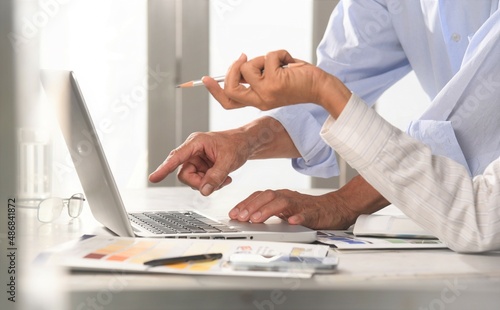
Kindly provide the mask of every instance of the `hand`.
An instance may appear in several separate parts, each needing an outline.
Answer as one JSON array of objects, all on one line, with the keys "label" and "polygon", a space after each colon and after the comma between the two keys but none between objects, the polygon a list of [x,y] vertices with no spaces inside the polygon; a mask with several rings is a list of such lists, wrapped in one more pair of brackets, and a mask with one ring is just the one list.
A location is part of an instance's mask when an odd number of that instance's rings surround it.
[{"label": "hand", "polygon": [[277,216],[287,221],[291,224],[298,224],[306,226],[313,229],[343,229],[348,227],[354,222],[355,218],[349,211],[344,202],[337,198],[334,192],[319,196],[306,195],[295,191],[285,190],[268,190],[255,192],[232,209],[229,213],[229,218],[240,221],[250,221],[254,223],[260,223],[265,221],[272,216]]},{"label": "hand", "polygon": [[238,129],[223,132],[213,133],[195,133],[190,135],[183,144],[171,152],[163,163],[149,176],[149,180],[155,183],[160,181],[179,167],[178,177],[180,181],[200,191],[205,196],[209,195],[214,191],[219,189],[231,183],[231,178],[229,174],[243,165],[247,160],[250,154],[249,142],[244,137]]},{"label": "hand", "polygon": [[[246,55],[242,54],[238,60],[234,62],[227,72],[223,89],[211,77],[204,77],[202,81],[215,98],[226,109],[240,108],[246,106],[253,106],[263,110],[267,110],[282,106],[298,103],[316,102],[314,89],[316,89],[316,79],[326,75],[322,70],[305,62],[294,59],[284,50],[275,52],[247,61]],[[284,65],[289,65],[289,68],[283,68]],[[243,85],[248,83],[250,86]]]},{"label": "hand", "polygon": [[[238,60],[234,62],[227,72],[223,90],[216,81],[209,77],[203,77],[203,83],[218,102],[226,109],[233,109],[248,106],[252,106],[262,110],[268,110],[279,107],[301,103],[315,103],[322,106],[336,119],[340,114],[351,96],[351,92],[339,79],[312,65],[293,58],[284,49],[247,61],[246,55],[242,54]],[[288,68],[283,68],[282,65],[288,65]]]},{"label": "hand", "polygon": [[150,175],[149,180],[156,183],[160,181],[179,167],[178,177],[180,181],[200,191],[205,196],[210,195],[213,191],[221,188],[231,183],[231,178],[229,174],[240,167],[249,159],[278,158],[292,158],[300,155],[284,127],[276,119],[269,117],[261,117],[243,126],[235,129],[220,132],[198,133],[191,134],[183,144],[169,154],[166,160]]},{"label": "hand", "polygon": [[361,177],[357,176],[339,190],[318,196],[313,196],[287,190],[271,190],[255,192],[237,205],[229,213],[229,218],[240,221],[249,221],[257,223],[263,222],[272,216],[276,216],[286,220],[291,224],[299,224],[314,229],[346,229],[352,225],[360,214],[368,214],[379,210],[390,203],[383,197]]}]

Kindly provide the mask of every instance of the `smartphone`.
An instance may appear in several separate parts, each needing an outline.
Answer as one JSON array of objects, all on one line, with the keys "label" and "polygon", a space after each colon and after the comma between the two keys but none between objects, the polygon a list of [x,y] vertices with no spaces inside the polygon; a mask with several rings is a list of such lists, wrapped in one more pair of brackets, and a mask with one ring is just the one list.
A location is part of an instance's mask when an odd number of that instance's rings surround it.
[{"label": "smartphone", "polygon": [[233,254],[229,257],[229,263],[235,270],[258,271],[292,271],[296,270],[305,271],[310,271],[316,273],[330,273],[336,270],[339,260],[337,256],[315,257],[281,255],[267,256],[255,254],[250,254],[239,253]]}]

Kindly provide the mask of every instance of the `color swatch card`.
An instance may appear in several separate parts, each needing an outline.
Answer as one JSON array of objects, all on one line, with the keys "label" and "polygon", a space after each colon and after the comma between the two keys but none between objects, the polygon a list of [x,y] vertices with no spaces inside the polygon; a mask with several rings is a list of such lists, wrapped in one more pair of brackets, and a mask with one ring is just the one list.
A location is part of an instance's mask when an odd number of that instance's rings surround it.
[{"label": "color swatch card", "polygon": [[[267,257],[282,255],[294,257],[308,257],[325,258],[329,253],[329,247],[324,245],[236,240],[165,239],[141,238],[125,238],[110,236],[92,236],[86,235],[78,240],[64,244],[42,253],[37,258],[36,262],[40,264],[53,263],[76,270],[123,271],[140,272],[186,274],[265,276],[289,276],[306,278],[311,276],[313,272],[305,270],[298,271],[294,270],[266,271],[255,270],[249,271],[235,270],[228,262],[231,255],[236,254],[261,255]],[[188,260],[166,265],[154,266],[145,265],[145,263],[162,258],[183,257],[195,257],[216,252],[220,259],[202,260]]]},{"label": "color swatch card", "polygon": [[318,231],[317,240],[322,243],[334,246],[338,249],[345,250],[355,250],[378,249],[414,249],[418,248],[422,249],[441,248],[447,248],[446,245],[437,239],[415,238],[380,237],[363,237],[354,235],[351,231]]}]

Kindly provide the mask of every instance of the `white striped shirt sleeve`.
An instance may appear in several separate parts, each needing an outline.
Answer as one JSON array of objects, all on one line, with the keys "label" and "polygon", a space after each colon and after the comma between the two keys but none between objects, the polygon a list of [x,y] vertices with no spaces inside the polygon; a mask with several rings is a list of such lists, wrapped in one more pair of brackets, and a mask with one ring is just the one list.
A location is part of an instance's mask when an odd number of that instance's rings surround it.
[{"label": "white striped shirt sleeve", "polygon": [[325,122],[321,131],[322,138],[332,147],[373,186],[387,199],[420,225],[434,234],[450,248],[458,252],[480,252],[500,249],[500,158],[491,163],[483,174],[471,179],[467,171],[463,166],[448,158],[432,155],[430,149],[424,144],[412,138],[387,122],[357,96],[353,94],[337,121],[330,117]]}]

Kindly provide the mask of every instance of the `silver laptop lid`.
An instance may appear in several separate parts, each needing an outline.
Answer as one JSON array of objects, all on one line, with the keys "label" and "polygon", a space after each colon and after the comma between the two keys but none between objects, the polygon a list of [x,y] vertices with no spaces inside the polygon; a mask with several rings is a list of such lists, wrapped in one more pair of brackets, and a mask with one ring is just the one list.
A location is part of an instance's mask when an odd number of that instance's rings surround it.
[{"label": "silver laptop lid", "polygon": [[60,127],[90,207],[92,213],[96,220],[118,235],[132,237],[134,234],[125,208],[104,153],[103,149],[92,121],[74,72],[70,71],[42,71],[42,83],[47,94],[55,107]]}]

